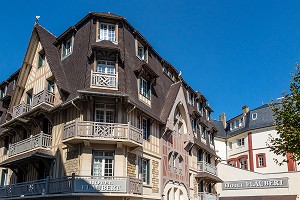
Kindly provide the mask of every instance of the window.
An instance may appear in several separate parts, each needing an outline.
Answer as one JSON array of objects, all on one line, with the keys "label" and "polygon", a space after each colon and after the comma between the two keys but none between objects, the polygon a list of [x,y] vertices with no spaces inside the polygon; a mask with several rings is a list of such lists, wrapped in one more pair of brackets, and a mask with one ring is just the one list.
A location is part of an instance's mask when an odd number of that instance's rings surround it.
[{"label": "window", "polygon": [[233,130],[244,126],[244,118],[240,118],[240,119],[230,122],[230,130]]},{"label": "window", "polygon": [[257,113],[253,113],[252,116],[252,120],[256,120],[257,118]]},{"label": "window", "polygon": [[8,171],[7,169],[2,169],[1,180],[0,186],[3,186],[7,185]]},{"label": "window", "polygon": [[48,91],[49,91],[53,93],[54,93],[54,81],[47,81],[48,85],[48,89],[47,87]]},{"label": "window", "polygon": [[136,54],[138,58],[142,60],[147,61],[147,48],[141,43],[136,39]]},{"label": "window", "polygon": [[116,105],[112,104],[96,103],[95,106],[95,122],[113,123],[114,123],[115,119],[115,106]]},{"label": "window", "polygon": [[188,98],[188,102],[190,105],[194,105],[194,94],[188,91],[187,92]]},{"label": "window", "polygon": [[98,78],[97,78],[97,82],[99,82],[99,85],[102,85],[110,87],[115,87],[116,85],[116,71],[115,62],[111,61],[99,60],[97,63],[95,77],[100,77],[99,78],[99,81]]},{"label": "window", "polygon": [[265,153],[260,153],[262,154],[257,154],[256,156],[257,168],[267,167],[266,166],[266,162]]},{"label": "window", "polygon": [[197,108],[199,112],[199,113],[203,114],[203,103],[202,102],[198,102],[197,104]]},{"label": "window", "polygon": [[239,160],[240,164],[240,168],[243,169],[247,169],[247,159],[246,158],[242,158]]},{"label": "window", "polygon": [[148,99],[150,99],[150,81],[145,80],[144,78],[140,78],[140,94]]},{"label": "window", "polygon": [[42,67],[44,64],[45,57],[45,53],[43,49],[42,52],[41,50],[38,54],[39,58],[38,56],[38,68]]},{"label": "window", "polygon": [[27,105],[32,105],[32,93],[27,93]]},{"label": "window", "polygon": [[214,135],[215,134],[211,133],[209,135],[210,144],[214,145]]},{"label": "window", "polygon": [[207,153],[205,159],[206,162],[210,164],[211,164],[211,155]]},{"label": "window", "polygon": [[199,149],[197,153],[198,162],[199,161],[203,161],[203,150],[201,149]]},{"label": "window", "polygon": [[191,120],[193,131],[196,132],[197,130],[197,120],[192,118]]},{"label": "window", "polygon": [[71,37],[71,38],[64,42],[63,41],[62,48],[62,59],[66,58],[67,57],[72,53],[73,47],[73,37]]},{"label": "window", "polygon": [[149,185],[150,183],[150,160],[145,159],[141,158],[139,158],[139,163],[138,168],[139,174],[139,178],[143,180],[143,182]]},{"label": "window", "polygon": [[207,122],[208,121],[212,120],[211,119],[211,112],[207,110],[206,111]]},{"label": "window", "polygon": [[141,121],[140,125],[141,123],[141,128],[143,131],[143,136],[144,140],[149,140],[150,138],[150,119],[147,119],[143,117],[142,116]]},{"label": "window", "polygon": [[5,85],[5,86],[1,88],[0,93],[0,99],[6,96],[7,90],[7,85]]},{"label": "window", "polygon": [[228,146],[231,151],[232,149],[232,142],[228,142]]},{"label": "window", "polygon": [[93,168],[92,175],[95,176],[113,176],[114,172],[113,168],[114,166],[114,154],[113,152],[99,151],[94,151],[93,154]]},{"label": "window", "polygon": [[116,42],[116,26],[112,24],[100,23],[99,27],[98,28],[98,39],[101,40],[108,40],[114,42]]},{"label": "window", "polygon": [[206,139],[206,131],[204,127],[200,125],[200,130],[201,128],[200,133],[201,131],[201,137],[204,139]]},{"label": "window", "polygon": [[241,139],[237,139],[237,145],[240,146],[244,146],[245,144],[245,138],[239,138]]}]

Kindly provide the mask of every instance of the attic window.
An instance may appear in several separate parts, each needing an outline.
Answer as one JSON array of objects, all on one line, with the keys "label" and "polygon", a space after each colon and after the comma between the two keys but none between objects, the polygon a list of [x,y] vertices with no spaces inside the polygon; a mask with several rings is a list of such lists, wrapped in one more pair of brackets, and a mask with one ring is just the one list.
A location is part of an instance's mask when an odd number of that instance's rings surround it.
[{"label": "attic window", "polygon": [[98,40],[108,40],[112,42],[116,42],[116,25],[113,24],[101,23],[98,26]]},{"label": "attic window", "polygon": [[0,93],[0,99],[6,96],[7,90],[7,85],[5,85],[5,86],[1,88]]},{"label": "attic window", "polygon": [[148,53],[147,51],[147,47],[146,47],[136,39],[136,56],[141,60],[143,60],[147,62]]},{"label": "attic window", "polygon": [[253,113],[252,116],[252,120],[256,120],[257,118],[257,113]]},{"label": "attic window", "polygon": [[45,52],[46,51],[42,50],[38,53],[39,58],[38,56],[38,68],[42,67],[44,65],[45,57]]},{"label": "attic window", "polygon": [[74,40],[72,36],[71,38],[67,40],[62,43],[62,59],[66,58],[67,57],[72,54],[73,46],[73,40]]}]

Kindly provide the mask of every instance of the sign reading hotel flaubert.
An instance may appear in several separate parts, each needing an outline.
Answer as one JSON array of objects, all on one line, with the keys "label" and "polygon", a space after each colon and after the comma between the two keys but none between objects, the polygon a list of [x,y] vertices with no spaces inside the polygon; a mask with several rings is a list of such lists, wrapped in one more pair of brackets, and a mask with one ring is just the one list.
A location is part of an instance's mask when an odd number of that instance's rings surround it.
[{"label": "sign reading hotel flaubert", "polygon": [[115,179],[110,180],[104,179],[75,179],[75,189],[74,187],[75,192],[86,193],[102,193],[100,192],[109,193],[126,193],[127,189],[126,191],[127,180],[125,179],[121,180]]},{"label": "sign reading hotel flaubert", "polygon": [[258,189],[277,188],[288,188],[288,178],[284,177],[285,178],[275,178],[265,179],[249,180],[231,181],[225,181],[223,184],[223,190],[234,190],[253,189]]}]

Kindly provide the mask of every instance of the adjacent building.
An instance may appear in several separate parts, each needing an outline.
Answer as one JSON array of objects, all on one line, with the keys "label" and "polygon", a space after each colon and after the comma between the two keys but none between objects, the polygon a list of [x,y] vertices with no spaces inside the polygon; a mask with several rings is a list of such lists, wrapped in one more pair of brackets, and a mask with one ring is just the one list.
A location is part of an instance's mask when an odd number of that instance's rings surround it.
[{"label": "adjacent building", "polygon": [[217,173],[217,160],[214,138],[217,133],[210,116],[212,110],[207,103],[207,99],[188,85],[173,66],[159,55],[142,35],[123,17],[108,13],[90,13],[57,37],[36,23],[33,28],[32,33],[21,69],[0,85],[6,92],[1,97],[0,161],[1,175],[0,199],[32,198],[87,199],[176,199],[180,200],[195,199],[218,199],[215,183],[222,182]]},{"label": "adjacent building", "polygon": [[[297,167],[296,162],[290,158],[290,153],[285,157],[277,155],[270,151],[269,146],[271,137],[276,138],[278,135],[274,123],[274,113],[269,105],[266,104],[251,110],[247,106],[243,106],[241,114],[229,120],[226,120],[226,114],[222,113],[219,120],[213,120],[213,124],[218,128],[218,134],[215,141],[217,153],[221,160],[219,167],[219,175],[225,182],[218,185],[218,191],[221,197],[228,197],[227,199],[258,199],[265,199],[269,198],[276,199],[296,199],[295,195],[299,195],[298,189],[300,186],[298,181],[300,177]],[[275,160],[281,161],[285,158],[289,162],[282,165],[278,165]],[[278,99],[277,105],[280,106],[282,99]]]}]

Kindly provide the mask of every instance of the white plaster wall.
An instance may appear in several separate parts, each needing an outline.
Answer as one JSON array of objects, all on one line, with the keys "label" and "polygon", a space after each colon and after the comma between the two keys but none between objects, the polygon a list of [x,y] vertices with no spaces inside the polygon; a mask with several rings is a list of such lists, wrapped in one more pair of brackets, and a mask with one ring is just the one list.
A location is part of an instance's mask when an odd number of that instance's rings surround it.
[{"label": "white plaster wall", "polygon": [[215,148],[217,155],[221,158],[222,162],[227,163],[227,158],[226,145],[225,140],[216,138],[215,141]]},{"label": "white plaster wall", "polygon": [[[236,136],[229,138],[228,137],[228,141],[227,145],[230,142],[232,142],[232,149],[230,150],[228,146],[228,158],[233,157],[238,157],[239,155],[243,155],[247,153],[244,151],[248,151],[249,147],[248,149],[248,137],[247,133],[242,133],[244,134],[240,134]],[[244,138],[244,142],[246,144],[242,146],[238,146],[237,143],[237,139],[241,139],[239,138]]]},{"label": "white plaster wall", "polygon": [[279,178],[288,177],[289,181],[289,188],[283,188],[261,189],[255,189],[235,190],[222,190],[222,183],[217,183],[217,192],[221,197],[230,196],[250,196],[273,195],[300,195],[300,172],[294,172],[272,173],[268,173],[264,174],[240,169],[221,163],[218,166],[218,174],[220,178],[224,181],[228,181],[249,180],[258,179]]}]

